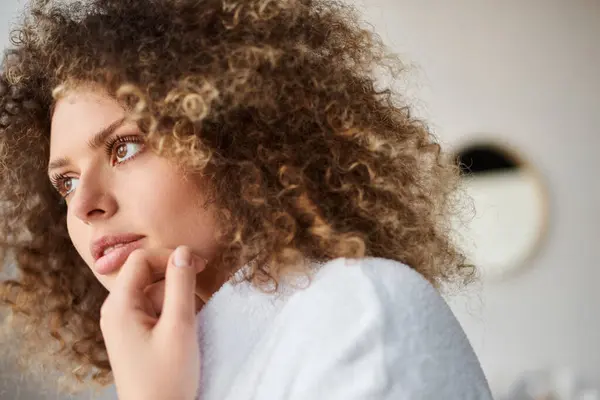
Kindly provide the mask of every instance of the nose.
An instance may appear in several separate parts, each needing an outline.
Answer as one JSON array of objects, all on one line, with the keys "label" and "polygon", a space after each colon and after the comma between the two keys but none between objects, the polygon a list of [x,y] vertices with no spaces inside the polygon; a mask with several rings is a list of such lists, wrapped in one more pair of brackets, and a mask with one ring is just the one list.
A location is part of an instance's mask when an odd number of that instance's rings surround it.
[{"label": "nose", "polygon": [[87,225],[89,225],[95,222],[107,219],[114,215],[117,209],[117,203],[115,197],[99,179],[95,179],[91,177],[85,178],[82,177],[77,188],[74,192],[69,207],[72,211],[75,217]]}]

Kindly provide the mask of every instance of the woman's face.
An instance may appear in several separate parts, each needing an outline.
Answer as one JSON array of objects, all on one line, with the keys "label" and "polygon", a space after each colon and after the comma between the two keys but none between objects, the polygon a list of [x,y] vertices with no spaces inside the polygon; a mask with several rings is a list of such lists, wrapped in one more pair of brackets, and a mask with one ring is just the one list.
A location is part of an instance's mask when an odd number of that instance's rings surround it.
[{"label": "woman's face", "polygon": [[[67,224],[70,237],[77,251],[103,285],[110,291],[120,268],[132,248],[175,248],[179,245],[187,245],[199,256],[209,260],[215,257],[217,250],[214,234],[216,227],[211,208],[204,206],[206,202],[199,184],[184,176],[180,168],[144,147],[141,141],[142,134],[135,124],[118,124],[126,113],[118,102],[99,91],[80,89],[70,92],[57,101],[51,125],[49,176],[67,203]],[[115,239],[128,244],[121,249],[108,250],[104,256],[95,252],[94,247],[102,238]],[[95,136],[102,132],[107,133],[101,137]]]}]

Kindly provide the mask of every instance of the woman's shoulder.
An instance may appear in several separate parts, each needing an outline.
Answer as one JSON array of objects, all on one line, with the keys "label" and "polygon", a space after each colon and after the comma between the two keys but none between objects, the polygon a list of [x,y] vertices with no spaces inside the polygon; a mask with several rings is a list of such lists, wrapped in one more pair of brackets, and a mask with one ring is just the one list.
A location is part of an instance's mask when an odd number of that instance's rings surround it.
[{"label": "woman's shoulder", "polygon": [[306,288],[295,293],[289,300],[286,306],[288,312],[299,325],[313,326],[324,335],[326,330],[337,331],[365,330],[372,333],[383,332],[394,342],[422,346],[444,346],[448,344],[448,337],[459,339],[455,341],[470,352],[470,347],[462,328],[444,299],[430,283],[416,271],[403,263],[387,259],[368,257],[360,259],[339,258],[320,265]]},{"label": "woman's shoulder", "polygon": [[309,285],[303,290],[297,293],[298,301],[310,303],[312,299],[317,299],[321,305],[354,302],[355,306],[368,308],[378,307],[382,313],[389,309],[396,314],[402,309],[415,311],[448,312],[448,307],[438,291],[420,274],[409,266],[394,260],[372,257],[366,257],[358,259],[340,258],[318,265]]},{"label": "woman's shoulder", "polygon": [[[363,286],[368,287],[383,284],[385,288],[396,290],[399,284],[402,289],[414,288],[417,290],[436,291],[423,276],[412,268],[398,261],[383,258],[373,257],[365,257],[356,259],[346,258],[338,258],[319,265],[314,276],[314,283],[321,282],[321,284],[342,280],[354,286]],[[392,282],[395,284],[388,287]]]},{"label": "woman's shoulder", "polygon": [[317,365],[325,360],[350,360],[366,374],[372,374],[373,380],[382,380],[378,387],[386,387],[397,396],[380,398],[437,398],[486,399],[490,398],[486,380],[478,360],[462,328],[447,304],[435,288],[415,270],[397,261],[378,258],[348,259],[340,258],[321,265],[307,288],[296,293],[290,298],[286,306],[285,329],[279,333],[286,337],[286,348],[295,348],[308,365]]}]

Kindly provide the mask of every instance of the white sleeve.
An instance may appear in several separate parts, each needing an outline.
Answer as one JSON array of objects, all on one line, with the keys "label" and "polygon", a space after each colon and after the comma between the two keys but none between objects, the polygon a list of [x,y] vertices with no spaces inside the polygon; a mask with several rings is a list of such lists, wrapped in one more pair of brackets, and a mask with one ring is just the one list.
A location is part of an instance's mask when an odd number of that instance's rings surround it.
[{"label": "white sleeve", "polygon": [[[262,389],[275,388],[279,399],[294,400],[404,400],[454,400],[487,400],[492,398],[486,380],[479,363],[460,325],[439,293],[414,270],[394,261],[374,258],[367,258],[352,266],[343,259],[339,259],[301,295],[293,299],[294,304],[289,304],[291,312],[281,329],[278,344],[263,375],[264,379]],[[258,398],[271,398],[267,395]]]}]

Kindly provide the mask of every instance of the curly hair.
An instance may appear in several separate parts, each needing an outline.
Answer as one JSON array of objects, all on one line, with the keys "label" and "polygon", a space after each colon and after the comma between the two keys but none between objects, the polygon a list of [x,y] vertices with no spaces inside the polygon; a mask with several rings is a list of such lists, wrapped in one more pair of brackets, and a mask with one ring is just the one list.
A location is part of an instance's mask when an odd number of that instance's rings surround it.
[{"label": "curly hair", "polygon": [[467,282],[472,271],[452,239],[449,218],[453,208],[458,172],[423,122],[413,116],[407,103],[390,88],[377,89],[377,72],[386,70],[396,77],[406,69],[397,57],[388,51],[376,34],[361,25],[358,12],[349,5],[334,0],[110,0],[70,1],[34,0],[11,35],[11,47],[4,52],[0,77],[0,243],[3,263],[15,265],[19,276],[0,283],[0,299],[11,312],[10,329],[21,337],[20,358],[38,366],[45,354],[54,370],[66,372],[73,382],[108,384],[113,380],[99,324],[99,311],[107,293],[77,253],[66,229],[66,207],[46,176],[52,111],[62,89],[92,83],[127,106],[128,114],[142,128],[148,143],[159,154],[173,159],[210,180],[210,191],[220,223],[218,267],[249,265],[251,272],[244,278],[260,289],[294,271],[302,258],[323,261],[339,257],[382,257],[399,261],[415,269],[439,289],[452,282]]}]

